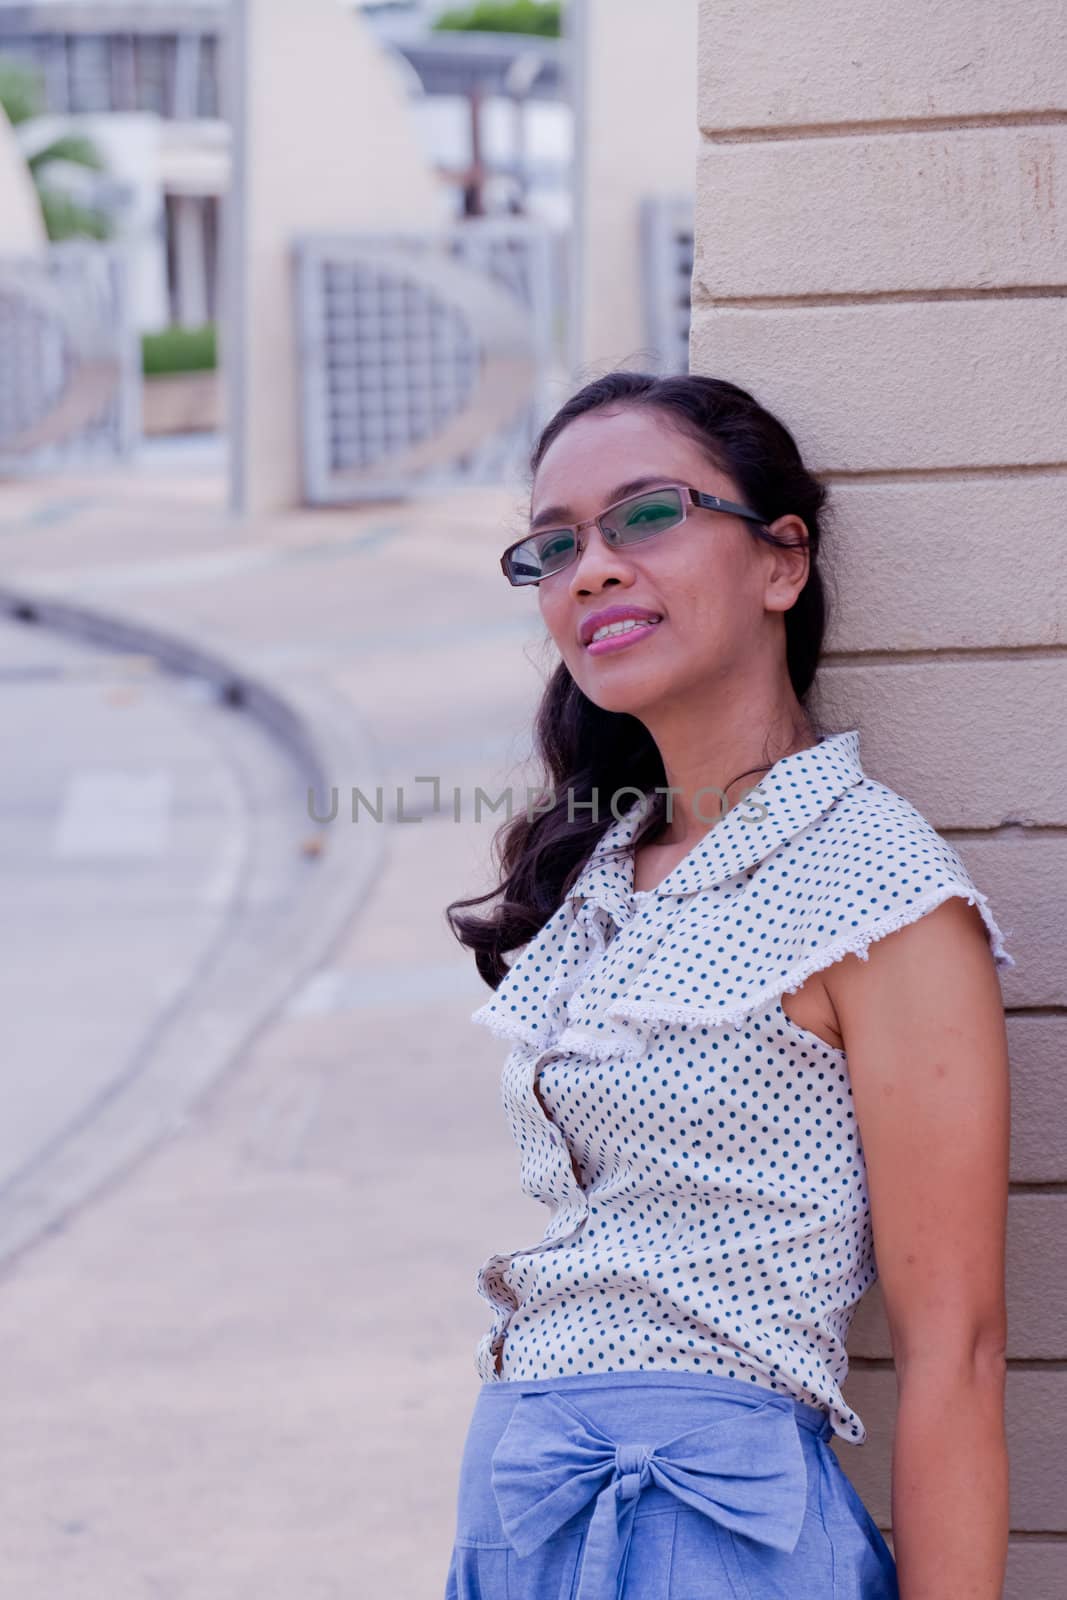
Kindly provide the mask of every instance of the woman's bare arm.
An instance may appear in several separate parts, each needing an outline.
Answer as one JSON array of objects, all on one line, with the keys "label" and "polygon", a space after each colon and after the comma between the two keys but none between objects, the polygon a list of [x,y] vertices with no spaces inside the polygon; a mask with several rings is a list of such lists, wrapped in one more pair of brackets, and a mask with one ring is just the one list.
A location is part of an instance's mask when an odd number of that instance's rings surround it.
[{"label": "woman's bare arm", "polygon": [[1005,1572],[1009,1518],[1008,1462],[1004,1423],[1007,1322],[1004,1287],[1010,1120],[1009,1070],[1002,997],[979,909],[954,896],[923,917],[870,946],[867,961],[851,955],[825,974],[847,1053],[856,1114],[867,1167],[875,1251],[896,1366],[898,1405],[893,1457],[892,1525],[902,1600],[1001,1600]]}]

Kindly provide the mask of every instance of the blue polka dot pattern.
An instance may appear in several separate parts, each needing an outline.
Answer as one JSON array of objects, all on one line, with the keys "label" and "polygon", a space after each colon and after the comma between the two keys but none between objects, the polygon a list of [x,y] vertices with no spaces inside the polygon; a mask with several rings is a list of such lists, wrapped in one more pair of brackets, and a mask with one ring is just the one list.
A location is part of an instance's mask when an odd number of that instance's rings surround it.
[{"label": "blue polka dot pattern", "polygon": [[845,1343],[857,1303],[877,1277],[863,1151],[854,1112],[846,1055],[788,1019],[780,1001],[814,973],[923,915],[953,895],[979,905],[998,967],[1015,965],[989,907],[957,853],[909,801],[863,773],[854,729],[782,758],[652,891],[634,893],[632,840],[643,814],[639,803],[608,828],[558,911],[522,950],[501,985],[472,1018],[512,1042],[501,1084],[505,1111],[521,1157],[521,1187],[552,1210],[543,1238],[535,1246],[489,1257],[478,1274],[477,1288],[495,1312],[475,1358],[481,1380],[538,1378],[640,1368],[699,1371],[751,1381],[827,1410],[837,1436],[862,1445],[867,1429],[840,1392],[848,1367]]}]

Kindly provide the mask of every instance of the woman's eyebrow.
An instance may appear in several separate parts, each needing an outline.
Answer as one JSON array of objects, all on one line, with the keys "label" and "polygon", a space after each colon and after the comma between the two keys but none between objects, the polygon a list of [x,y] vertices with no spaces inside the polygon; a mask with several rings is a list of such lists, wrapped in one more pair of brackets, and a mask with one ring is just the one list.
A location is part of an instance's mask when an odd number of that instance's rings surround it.
[{"label": "woman's eyebrow", "polygon": [[[662,474],[641,476],[619,485],[613,490],[609,499],[605,504],[609,505],[643,489],[661,486],[670,481]],[[531,519],[530,530],[535,531],[542,527],[573,524],[572,512],[567,505],[552,505],[541,510]]]}]

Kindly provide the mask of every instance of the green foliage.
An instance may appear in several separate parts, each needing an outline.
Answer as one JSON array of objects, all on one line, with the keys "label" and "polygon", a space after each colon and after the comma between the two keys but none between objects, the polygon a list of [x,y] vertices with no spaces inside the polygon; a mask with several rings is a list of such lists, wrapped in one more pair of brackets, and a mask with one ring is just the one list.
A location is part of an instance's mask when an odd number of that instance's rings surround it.
[{"label": "green foliage", "polygon": [[172,327],[159,332],[142,334],[142,366],[145,376],[156,376],[195,371],[215,370],[217,363],[216,328],[214,324],[206,324],[198,328]]},{"label": "green foliage", "polygon": [[41,113],[44,105],[44,90],[42,74],[16,63],[0,58],[0,103],[13,127]]},{"label": "green foliage", "polygon": [[97,148],[87,137],[74,133],[67,133],[60,136],[28,158],[27,164],[35,177],[52,162],[59,161],[67,162],[96,171],[104,171],[105,164]]},{"label": "green foliage", "polygon": [[438,16],[434,24],[437,29],[457,31],[486,31],[531,34],[548,37],[558,37],[561,32],[562,0],[477,0],[474,4],[447,11]]},{"label": "green foliage", "polygon": [[[26,160],[36,188],[48,238],[53,242],[86,236],[103,241],[112,235],[111,222],[104,212],[80,204],[57,185],[49,183],[49,171],[58,163],[67,163],[95,171],[104,171],[105,164],[99,152],[89,139],[77,133],[65,133]],[[0,59],[0,104],[13,127],[42,114],[45,102],[43,84],[40,74],[20,64]]]},{"label": "green foliage", "polygon": [[101,212],[81,205],[62,192],[43,187],[38,189],[38,197],[44,219],[47,236],[53,242],[87,237],[102,241],[111,237],[110,220]]}]

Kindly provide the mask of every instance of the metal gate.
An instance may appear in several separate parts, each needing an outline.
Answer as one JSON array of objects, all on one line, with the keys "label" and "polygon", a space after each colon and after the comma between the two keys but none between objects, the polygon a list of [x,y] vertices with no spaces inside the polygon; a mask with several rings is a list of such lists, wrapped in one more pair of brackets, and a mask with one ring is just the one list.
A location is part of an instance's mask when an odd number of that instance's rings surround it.
[{"label": "metal gate", "polygon": [[520,468],[547,410],[547,385],[557,360],[553,305],[560,241],[551,229],[522,219],[474,218],[435,232],[305,236],[296,242],[296,290],[303,433],[304,493],[311,505],[402,496],[425,486],[501,480]]}]

